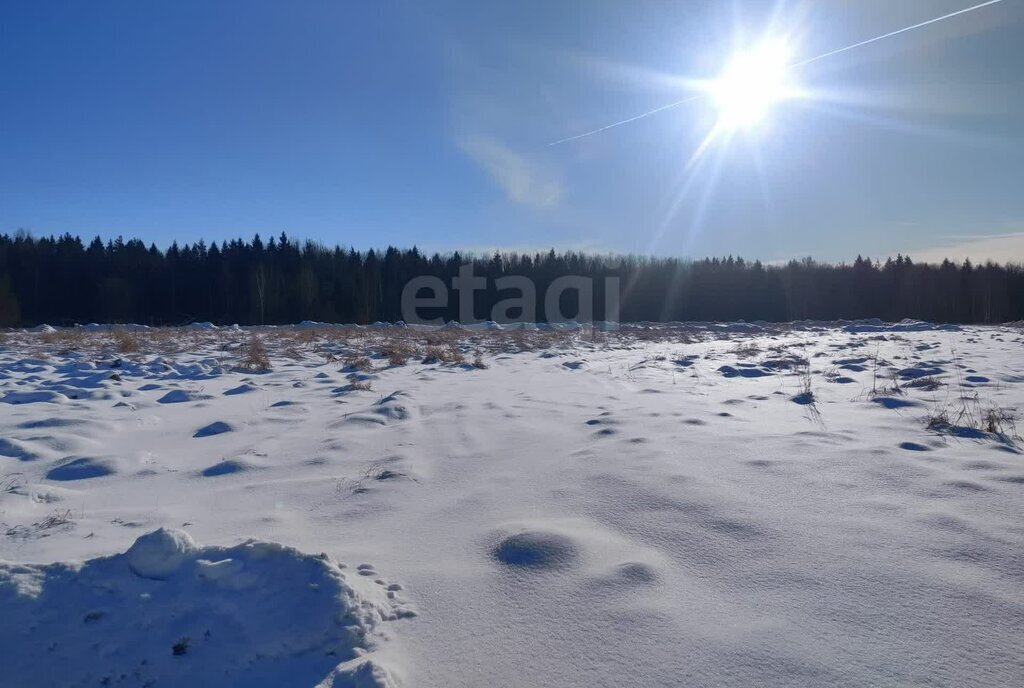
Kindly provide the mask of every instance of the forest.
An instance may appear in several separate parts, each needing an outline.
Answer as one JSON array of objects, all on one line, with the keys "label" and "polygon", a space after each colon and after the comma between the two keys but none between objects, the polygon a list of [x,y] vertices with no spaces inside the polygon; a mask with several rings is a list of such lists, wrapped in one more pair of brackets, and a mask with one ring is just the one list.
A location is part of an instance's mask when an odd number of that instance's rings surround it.
[{"label": "forest", "polygon": [[[902,255],[880,261],[859,256],[851,263],[829,264],[807,259],[768,264],[732,256],[700,259],[585,254],[576,252],[502,253],[480,257],[457,252],[427,255],[416,248],[361,251],[293,240],[283,233],[277,238],[171,245],[164,250],[136,239],[93,240],[86,244],[77,236],[39,237],[22,232],[0,235],[0,326],[65,325],[94,322],[178,325],[201,321],[247,325],[295,323],[304,320],[345,323],[401,320],[402,289],[413,277],[436,276],[448,286],[465,263],[486,280],[487,287],[474,293],[474,315],[485,320],[496,302],[519,294],[506,294],[494,284],[498,277],[525,275],[537,286],[537,320],[545,320],[544,289],[560,276],[573,275],[594,280],[594,320],[604,320],[606,278],[617,278],[619,321],[752,320],[773,321],[879,318],[885,320],[912,318],[939,322],[994,323],[1024,319],[1024,267],[1018,264],[918,263]],[[450,298],[446,307],[434,309],[431,318],[459,319],[458,298]]]}]

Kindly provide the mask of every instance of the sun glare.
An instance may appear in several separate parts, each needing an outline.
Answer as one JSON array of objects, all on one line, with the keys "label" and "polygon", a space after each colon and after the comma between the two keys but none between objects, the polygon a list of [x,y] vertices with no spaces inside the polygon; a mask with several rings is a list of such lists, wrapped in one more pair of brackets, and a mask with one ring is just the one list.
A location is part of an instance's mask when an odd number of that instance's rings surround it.
[{"label": "sun glare", "polygon": [[728,130],[743,128],[748,129],[763,121],[775,103],[792,96],[793,91],[787,68],[791,54],[784,41],[764,41],[757,46],[734,55],[721,75],[711,83],[709,90],[719,113],[719,126]]}]

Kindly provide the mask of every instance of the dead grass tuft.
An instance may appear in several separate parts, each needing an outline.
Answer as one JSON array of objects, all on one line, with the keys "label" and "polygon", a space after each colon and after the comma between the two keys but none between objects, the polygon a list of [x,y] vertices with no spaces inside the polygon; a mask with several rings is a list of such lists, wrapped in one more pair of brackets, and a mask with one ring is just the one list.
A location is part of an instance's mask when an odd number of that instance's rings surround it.
[{"label": "dead grass tuft", "polygon": [[85,331],[77,328],[57,330],[53,332],[45,332],[40,334],[40,341],[49,346],[54,350],[50,352],[62,355],[82,351],[85,347]]},{"label": "dead grass tuft", "polygon": [[1016,409],[991,406],[982,411],[981,420],[982,428],[987,432],[1005,437],[1019,438],[1016,426],[1016,422],[1019,416]]},{"label": "dead grass tuft", "polygon": [[910,388],[919,389],[925,391],[934,391],[941,387],[944,383],[940,381],[934,376],[929,375],[924,377],[917,378],[906,383],[905,386]]},{"label": "dead grass tuft", "polygon": [[1001,441],[1009,443],[1021,439],[1016,428],[1016,422],[1019,416],[1016,408],[1002,407],[983,403],[977,391],[971,391],[963,377],[961,365],[955,348],[951,356],[957,384],[958,396],[953,402],[948,401],[935,407],[925,417],[926,428],[936,432],[978,438],[982,433],[993,435]]},{"label": "dead grass tuft", "polygon": [[263,372],[271,370],[271,365],[268,352],[266,346],[261,338],[254,335],[240,349],[240,362],[239,367],[245,370],[256,372]]},{"label": "dead grass tuft", "polygon": [[810,403],[814,403],[815,399],[812,382],[812,374],[809,361],[805,359],[802,362],[795,365],[795,374],[797,377],[799,387],[798,396]]},{"label": "dead grass tuft", "polygon": [[25,475],[20,472],[8,474],[0,478],[0,493],[15,493],[22,489],[26,483]]},{"label": "dead grass tuft", "polygon": [[37,537],[44,537],[50,534],[48,531],[63,527],[69,527],[74,526],[71,510],[66,508],[65,510],[56,510],[45,518],[28,526],[21,525],[7,528],[4,533],[7,537],[23,539]]},{"label": "dead grass tuft", "polygon": [[757,356],[761,354],[762,350],[756,342],[748,340],[739,340],[728,352],[740,358],[749,359]]},{"label": "dead grass tuft", "polygon": [[139,337],[133,332],[122,328],[118,328],[113,331],[112,339],[115,347],[118,352],[123,354],[132,353],[137,353],[140,349]]},{"label": "dead grass tuft", "polygon": [[465,358],[461,351],[453,345],[445,346],[428,346],[424,353],[424,357],[421,363],[428,364],[444,363],[449,364],[456,364],[465,362]]},{"label": "dead grass tuft", "polygon": [[411,342],[405,339],[393,339],[385,342],[381,349],[381,353],[388,359],[389,365],[394,366],[402,366],[406,365],[407,361],[417,355],[417,349]]},{"label": "dead grass tuft", "polygon": [[346,356],[342,371],[369,371],[373,369],[373,363],[366,355],[353,355]]}]

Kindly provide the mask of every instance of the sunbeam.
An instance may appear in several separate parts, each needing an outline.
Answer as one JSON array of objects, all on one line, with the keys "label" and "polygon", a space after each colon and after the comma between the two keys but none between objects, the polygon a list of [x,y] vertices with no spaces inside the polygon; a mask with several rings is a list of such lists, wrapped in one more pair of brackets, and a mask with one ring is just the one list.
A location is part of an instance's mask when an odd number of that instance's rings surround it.
[{"label": "sunbeam", "polygon": [[[721,77],[711,83],[728,84],[725,88],[711,88],[689,97],[644,112],[577,135],[570,136],[548,143],[547,148],[595,135],[698,100],[710,96],[714,97],[721,111],[721,94],[723,90],[729,95],[725,99],[732,114],[747,113],[740,118],[749,120],[760,107],[751,107],[753,99],[758,101],[771,100],[764,94],[763,85],[750,78],[759,70],[751,69],[750,63],[742,71],[745,75],[742,80],[752,87],[756,97],[733,87],[735,80],[729,77],[730,71],[737,60],[746,53],[741,53]],[[772,78],[776,78],[793,69],[860,47],[1003,2],[1005,0],[988,0],[978,4],[936,17],[806,59],[785,65],[785,69],[776,70],[772,74]]]}]

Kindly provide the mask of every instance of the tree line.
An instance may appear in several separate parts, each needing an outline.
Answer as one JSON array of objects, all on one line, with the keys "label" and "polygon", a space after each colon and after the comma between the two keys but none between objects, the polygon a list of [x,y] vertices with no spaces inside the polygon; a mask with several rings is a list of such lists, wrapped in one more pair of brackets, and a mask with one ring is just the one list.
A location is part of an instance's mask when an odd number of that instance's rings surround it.
[{"label": "tree line", "polygon": [[[476,275],[486,278],[486,288],[474,292],[474,312],[484,320],[496,302],[513,296],[494,285],[497,278],[513,275],[527,276],[536,287],[537,320],[545,320],[544,291],[558,277],[572,275],[591,279],[594,286],[594,319],[607,320],[605,290],[617,283],[619,319],[623,321],[861,319],[897,320],[911,318],[942,322],[990,323],[1024,319],[1024,267],[1018,264],[917,263],[902,255],[879,262],[859,256],[853,263],[827,264],[807,259],[774,265],[732,257],[695,260],[665,257],[595,255],[576,252],[502,253],[481,257],[453,253],[427,255],[416,248],[361,251],[293,240],[285,234],[265,241],[259,236],[208,244],[203,241],[160,249],[136,239],[93,240],[86,245],[77,236],[36,237],[20,232],[14,235],[0,234],[0,326],[63,325],[92,322],[174,325],[203,320],[223,324],[283,324],[306,320],[353,323],[400,320],[402,291],[412,277],[435,276],[449,286],[463,264],[471,264]],[[429,314],[431,318],[459,319],[458,297]]]}]

